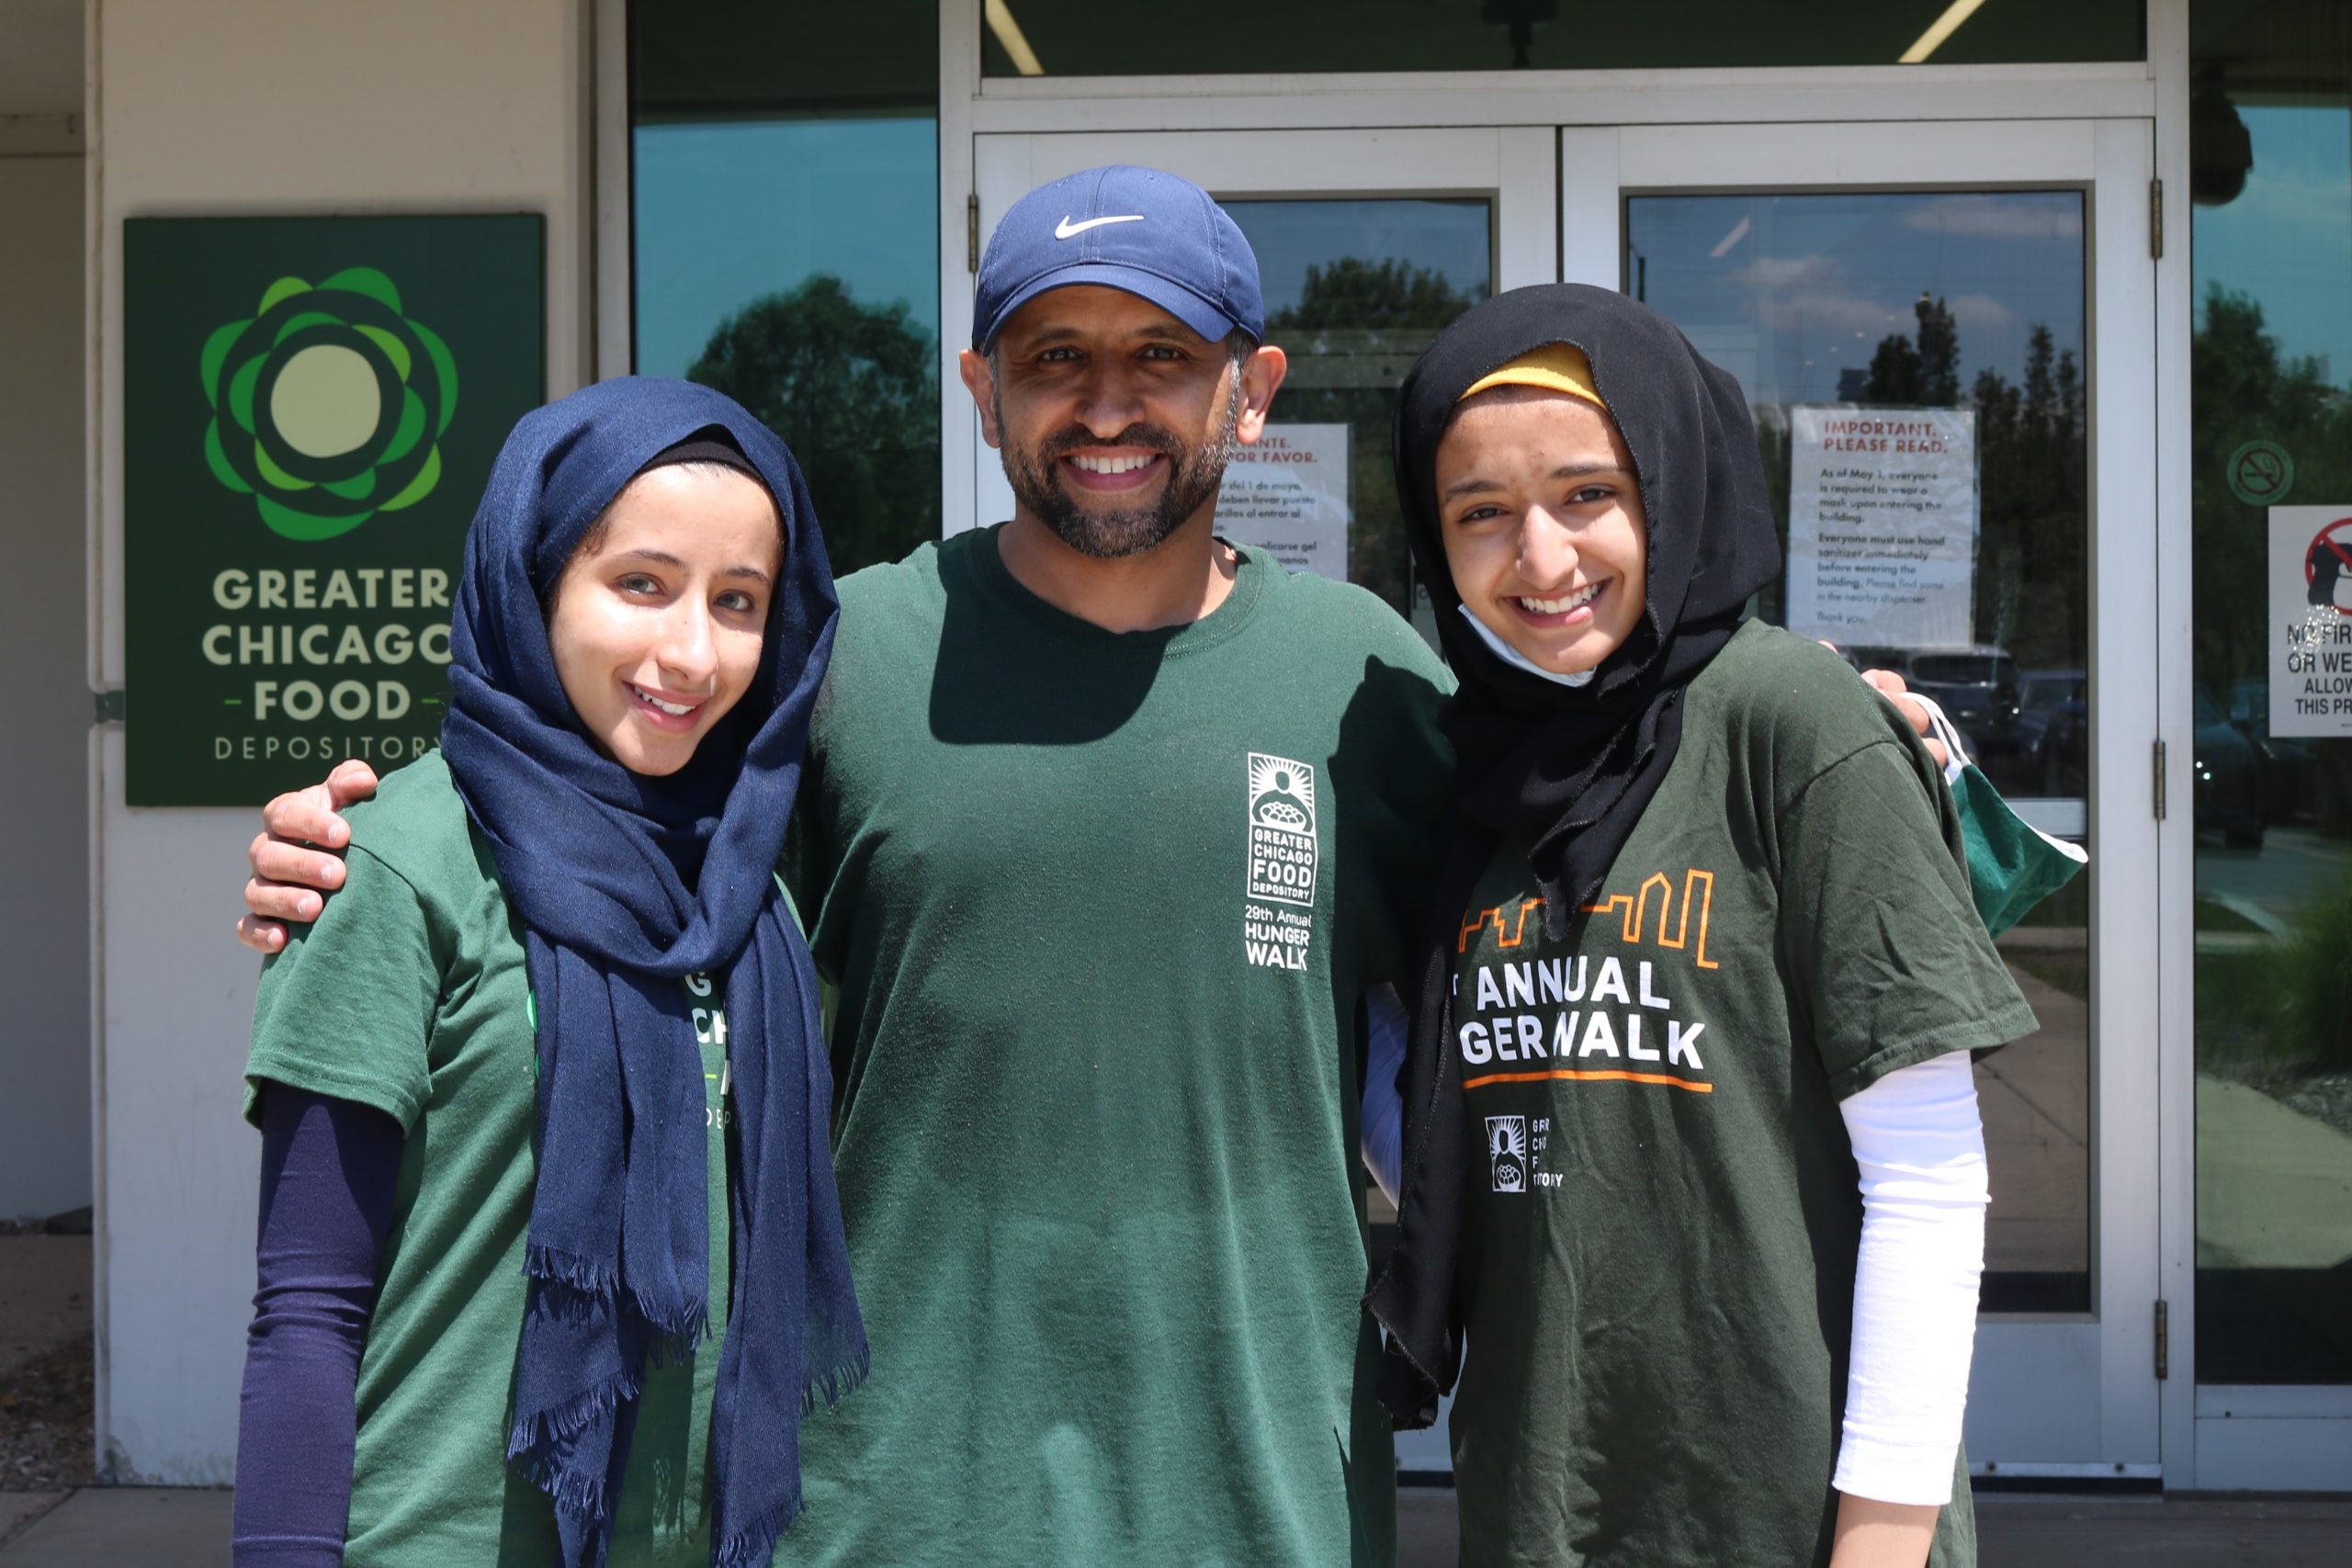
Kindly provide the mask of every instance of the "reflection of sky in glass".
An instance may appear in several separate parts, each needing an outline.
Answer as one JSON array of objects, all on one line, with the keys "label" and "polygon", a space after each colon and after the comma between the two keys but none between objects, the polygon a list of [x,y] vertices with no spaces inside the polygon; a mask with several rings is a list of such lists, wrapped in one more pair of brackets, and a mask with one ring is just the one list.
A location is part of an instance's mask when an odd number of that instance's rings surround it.
[{"label": "reflection of sky in glass", "polygon": [[1475,302],[1492,288],[1488,206],[1484,200],[1361,199],[1227,200],[1223,204],[1249,240],[1259,263],[1265,308],[1269,316],[1298,303],[1309,264],[1327,265],[1345,256],[1374,263],[1395,259],[1430,269]]},{"label": "reflection of sky in glass", "polygon": [[684,375],[722,318],[763,294],[790,289],[816,272],[842,277],[854,299],[871,305],[907,300],[911,321],[936,339],[938,288],[936,121],[922,118],[644,125],[634,131],[636,369],[646,374]]},{"label": "reflection of sky in glass", "polygon": [[2326,379],[2338,386],[2352,385],[2352,108],[2335,105],[2239,107],[2253,142],[2254,164],[2243,193],[2229,204],[2195,209],[2193,262],[2199,309],[2211,282],[2252,295],[2262,307],[2267,328],[2289,357],[2313,354],[2326,360]]},{"label": "reflection of sky in glass", "polygon": [[1627,285],[1680,326],[1702,353],[1738,377],[1752,403],[1826,402],[1854,396],[1854,375],[1840,394],[1841,373],[1866,371],[1882,338],[1916,333],[1915,303],[1923,290],[1946,299],[1957,324],[1962,392],[1988,367],[2015,385],[2022,379],[2031,327],[2047,324],[2057,350],[2084,355],[2083,198],[2076,191],[1641,197],[1629,198]]}]

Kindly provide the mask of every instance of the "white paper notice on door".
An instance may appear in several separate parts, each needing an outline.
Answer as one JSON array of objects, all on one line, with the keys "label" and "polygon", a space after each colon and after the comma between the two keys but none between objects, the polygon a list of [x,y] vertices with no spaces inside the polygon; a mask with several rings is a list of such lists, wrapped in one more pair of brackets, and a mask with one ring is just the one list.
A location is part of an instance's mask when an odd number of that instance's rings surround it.
[{"label": "white paper notice on door", "polygon": [[2292,737],[2352,737],[2352,506],[2291,505],[2267,508],[2270,630],[2267,664],[2270,734]]},{"label": "white paper notice on door", "polygon": [[1973,591],[1979,514],[1974,415],[1970,410],[1898,410],[1800,405],[1791,409],[1790,547],[1787,577],[1788,626],[1802,635],[1844,644],[1927,648],[1965,647],[1973,643]]},{"label": "white paper notice on door", "polygon": [[1238,447],[1225,472],[1216,519],[1216,532],[1230,541],[1263,547],[1288,570],[1345,581],[1348,574],[1350,426],[1345,423],[1268,423],[1259,443]]}]

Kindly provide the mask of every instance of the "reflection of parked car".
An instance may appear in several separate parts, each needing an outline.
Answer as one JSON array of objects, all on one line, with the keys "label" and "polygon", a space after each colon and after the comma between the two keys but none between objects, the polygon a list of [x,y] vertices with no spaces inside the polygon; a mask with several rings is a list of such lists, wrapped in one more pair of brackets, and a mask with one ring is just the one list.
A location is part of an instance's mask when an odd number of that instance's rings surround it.
[{"label": "reflection of parked car", "polygon": [[1857,645],[1840,650],[1856,669],[1884,668],[1903,675],[1908,687],[1936,701],[1961,732],[1967,747],[2000,787],[2012,788],[2010,762],[2018,753],[2018,679],[2013,658],[2001,648],[1917,649],[1886,645]]},{"label": "reflection of parked car", "polygon": [[2017,773],[2028,785],[2046,796],[2082,796],[2087,795],[2087,738],[2086,673],[2079,670],[2025,671],[2018,676],[2015,740],[2019,764]]},{"label": "reflection of parked car", "polygon": [[1999,648],[1980,647],[1967,649],[1913,651],[1905,676],[1911,686],[1936,700],[1972,740],[1980,759],[2013,756],[2018,747],[2018,679],[2013,658]]},{"label": "reflection of parked car", "polygon": [[2316,812],[2318,787],[2318,760],[2311,747],[2303,742],[2270,735],[2267,679],[2258,677],[2236,681],[2230,689],[2229,722],[2254,743],[2261,764],[2263,797],[2267,820],[2276,823],[2298,819]]},{"label": "reflection of parked car", "polygon": [[2194,693],[2194,819],[2197,829],[2219,829],[2231,848],[2258,849],[2263,843],[2265,822],[2260,757],[2253,740],[2233,726],[2209,693],[2201,688]]}]

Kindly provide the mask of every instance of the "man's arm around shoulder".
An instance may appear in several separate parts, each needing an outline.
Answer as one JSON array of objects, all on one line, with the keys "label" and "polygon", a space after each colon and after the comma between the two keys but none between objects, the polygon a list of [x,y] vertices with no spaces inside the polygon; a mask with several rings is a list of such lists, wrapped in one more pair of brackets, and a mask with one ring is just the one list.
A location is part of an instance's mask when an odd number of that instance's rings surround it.
[{"label": "man's arm around shoulder", "polygon": [[354,759],[342,761],[322,783],[276,796],[263,810],[263,830],[249,845],[250,876],[244,890],[245,913],[237,923],[237,938],[246,946],[267,955],[282,950],[288,939],[287,925],[315,920],[323,908],[324,896],[342,887],[345,873],[341,852],[349,842],[349,829],[338,814],[348,806],[373,797],[379,786],[378,775],[367,762]]}]

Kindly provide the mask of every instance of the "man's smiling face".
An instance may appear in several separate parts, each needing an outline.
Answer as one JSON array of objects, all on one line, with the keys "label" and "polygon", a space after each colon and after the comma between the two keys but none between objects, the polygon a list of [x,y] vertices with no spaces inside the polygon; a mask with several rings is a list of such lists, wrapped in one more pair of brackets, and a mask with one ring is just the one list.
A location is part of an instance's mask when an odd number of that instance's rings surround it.
[{"label": "man's smiling face", "polygon": [[1078,284],[1044,292],[1023,305],[1005,321],[986,358],[965,355],[964,374],[982,411],[984,436],[1001,451],[1008,479],[1020,505],[1072,548],[1091,557],[1114,558],[1150,550],[1214,501],[1248,403],[1242,373],[1249,355],[1206,340],[1156,305],[1115,288]]}]

